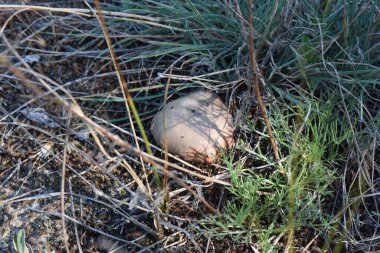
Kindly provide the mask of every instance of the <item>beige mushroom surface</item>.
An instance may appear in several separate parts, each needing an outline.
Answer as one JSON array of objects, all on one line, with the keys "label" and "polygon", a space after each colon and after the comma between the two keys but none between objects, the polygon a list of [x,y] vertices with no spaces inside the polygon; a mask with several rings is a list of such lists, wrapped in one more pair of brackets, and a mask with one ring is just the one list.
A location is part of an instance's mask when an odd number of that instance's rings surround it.
[{"label": "beige mushroom surface", "polygon": [[203,91],[199,91],[173,101],[168,103],[163,109],[154,116],[151,127],[152,134],[156,142],[163,148],[164,146],[164,116],[166,119],[166,128],[169,153],[180,156],[183,160],[190,161],[214,163],[219,151],[229,148],[233,142],[233,133],[232,118],[222,100],[214,93]]}]

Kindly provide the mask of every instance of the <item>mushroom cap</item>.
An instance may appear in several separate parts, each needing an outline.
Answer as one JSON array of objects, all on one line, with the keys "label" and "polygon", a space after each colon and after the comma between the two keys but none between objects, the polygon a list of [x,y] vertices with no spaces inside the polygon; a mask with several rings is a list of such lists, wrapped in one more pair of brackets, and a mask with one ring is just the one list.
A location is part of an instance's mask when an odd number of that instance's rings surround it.
[{"label": "mushroom cap", "polygon": [[219,97],[211,92],[199,91],[168,103],[163,109],[154,116],[151,127],[152,134],[156,142],[162,147],[164,147],[164,115],[166,118],[166,126],[168,147],[168,151],[174,155],[178,155],[183,159],[187,161],[192,161],[213,163],[217,155],[219,149],[227,149],[233,144],[233,134],[232,117],[228,112],[227,108]]}]

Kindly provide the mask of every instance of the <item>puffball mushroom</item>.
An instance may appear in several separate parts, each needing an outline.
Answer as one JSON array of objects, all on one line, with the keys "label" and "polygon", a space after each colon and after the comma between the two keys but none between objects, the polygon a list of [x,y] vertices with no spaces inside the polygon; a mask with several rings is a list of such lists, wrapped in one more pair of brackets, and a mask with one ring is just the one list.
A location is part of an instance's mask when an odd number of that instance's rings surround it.
[{"label": "puffball mushroom", "polygon": [[164,115],[166,118],[166,132],[167,136],[168,152],[178,156],[187,161],[196,162],[204,162],[213,163],[217,157],[218,151],[227,149],[233,144],[233,134],[232,117],[228,112],[227,108],[219,97],[211,92],[199,91],[168,103],[163,109],[154,116],[151,127],[152,134],[156,142],[164,149]]}]

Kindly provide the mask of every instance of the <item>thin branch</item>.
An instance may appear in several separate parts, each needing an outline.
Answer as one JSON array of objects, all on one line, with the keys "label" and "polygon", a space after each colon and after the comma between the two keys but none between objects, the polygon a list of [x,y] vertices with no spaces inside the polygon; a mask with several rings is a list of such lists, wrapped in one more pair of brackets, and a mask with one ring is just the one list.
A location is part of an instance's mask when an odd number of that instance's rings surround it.
[{"label": "thin branch", "polygon": [[259,70],[256,61],[256,57],[254,45],[253,26],[252,4],[252,0],[249,0],[248,14],[249,24],[249,31],[248,44],[250,56],[250,62],[253,74],[253,77],[252,77],[255,88],[256,97],[266,126],[273,150],[275,158],[279,167],[279,172],[285,176],[285,171],[280,158],[277,145],[275,140],[273,134],[271,127],[265,107],[263,103],[262,98],[260,93],[259,74]]},{"label": "thin branch", "polygon": [[61,178],[61,192],[60,196],[61,202],[61,210],[62,216],[61,214],[62,223],[63,239],[66,252],[69,253],[68,236],[66,228],[65,219],[65,184],[66,168],[67,154],[69,130],[71,117],[71,112],[69,111],[68,110],[67,115],[66,130],[63,157],[62,167]]},{"label": "thin branch", "polygon": [[[128,104],[134,116],[145,144],[146,148],[148,154],[152,155],[152,153],[146,133],[142,124],[138,113],[133,99],[129,91],[127,83],[123,75],[114,50],[111,39],[110,39],[103,14],[98,0],[94,0],[95,4],[98,14],[98,19],[106,41],[116,72],[119,82],[124,97],[128,102]],[[160,189],[162,188],[160,179],[156,169],[154,167],[153,169],[156,183],[158,188]]]}]

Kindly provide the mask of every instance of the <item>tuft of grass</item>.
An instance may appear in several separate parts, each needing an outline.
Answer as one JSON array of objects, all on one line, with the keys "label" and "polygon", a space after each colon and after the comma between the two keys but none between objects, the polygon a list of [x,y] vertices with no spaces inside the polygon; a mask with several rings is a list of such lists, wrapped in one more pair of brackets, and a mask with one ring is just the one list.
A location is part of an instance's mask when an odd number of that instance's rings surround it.
[{"label": "tuft of grass", "polygon": [[[271,238],[282,233],[286,236],[288,240],[293,240],[295,234],[303,229],[311,229],[317,234],[330,227],[330,223],[333,215],[326,211],[326,200],[332,197],[333,192],[330,186],[337,178],[337,172],[334,165],[340,161],[339,145],[351,137],[350,129],[337,129],[336,125],[338,120],[332,116],[330,105],[324,105],[314,104],[314,112],[303,110],[288,112],[289,116],[285,116],[283,111],[279,109],[272,111],[272,119],[276,130],[276,137],[283,149],[290,150],[285,164],[285,168],[289,181],[288,185],[279,172],[271,170],[261,170],[248,167],[239,160],[237,162],[232,156],[224,156],[223,161],[226,165],[231,176],[232,185],[229,189],[232,196],[224,208],[222,218],[210,217],[202,222],[207,228],[208,232],[220,239],[227,236],[239,241],[249,243],[252,237],[259,239],[258,243],[261,252],[267,252],[273,250],[270,242],[261,238]],[[252,154],[249,146],[242,142],[240,149],[247,155]],[[300,119],[304,129],[299,126],[290,124],[292,118],[294,123]],[[293,132],[292,139],[288,134]],[[336,136],[342,137],[337,141]],[[291,242],[289,247],[293,247]]]}]

